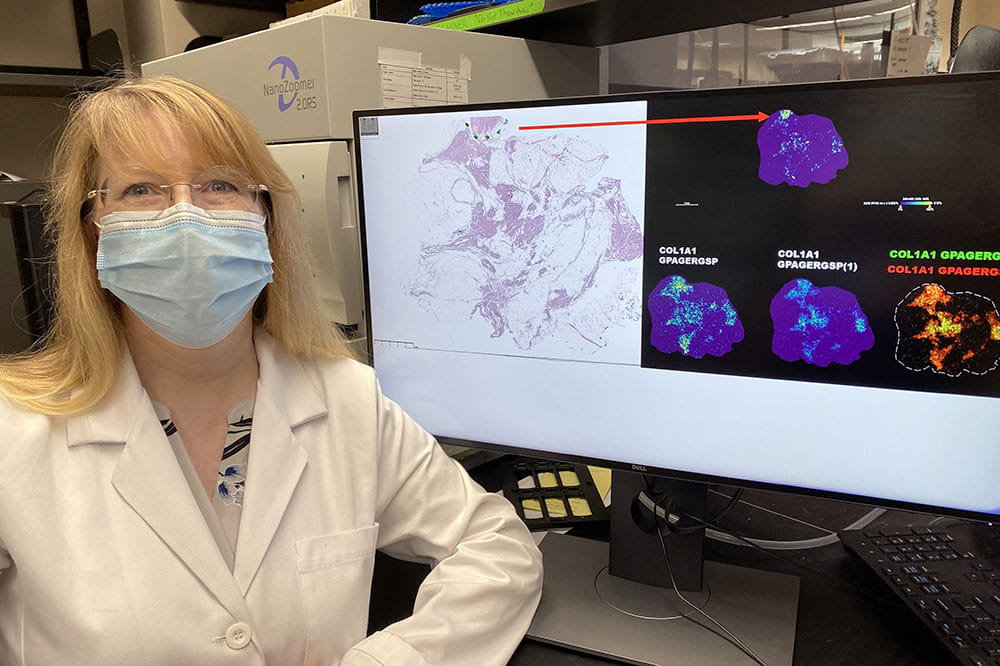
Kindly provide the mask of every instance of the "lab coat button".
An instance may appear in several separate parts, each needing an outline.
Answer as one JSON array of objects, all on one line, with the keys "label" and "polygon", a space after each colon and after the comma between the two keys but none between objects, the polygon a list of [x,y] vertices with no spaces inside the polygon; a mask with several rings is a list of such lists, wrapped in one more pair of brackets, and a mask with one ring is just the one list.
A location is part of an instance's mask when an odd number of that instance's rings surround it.
[{"label": "lab coat button", "polygon": [[241,649],[248,645],[251,639],[251,629],[247,624],[239,622],[232,625],[226,630],[225,639],[226,645],[232,649]]}]

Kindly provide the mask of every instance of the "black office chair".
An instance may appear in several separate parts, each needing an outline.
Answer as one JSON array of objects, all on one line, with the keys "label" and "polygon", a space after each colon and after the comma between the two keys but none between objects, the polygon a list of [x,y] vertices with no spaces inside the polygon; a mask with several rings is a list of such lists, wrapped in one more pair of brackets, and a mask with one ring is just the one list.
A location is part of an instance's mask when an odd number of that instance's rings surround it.
[{"label": "black office chair", "polygon": [[950,71],[954,73],[961,72],[966,72],[1000,70],[1000,30],[981,25],[976,25],[968,31],[957,48]]}]

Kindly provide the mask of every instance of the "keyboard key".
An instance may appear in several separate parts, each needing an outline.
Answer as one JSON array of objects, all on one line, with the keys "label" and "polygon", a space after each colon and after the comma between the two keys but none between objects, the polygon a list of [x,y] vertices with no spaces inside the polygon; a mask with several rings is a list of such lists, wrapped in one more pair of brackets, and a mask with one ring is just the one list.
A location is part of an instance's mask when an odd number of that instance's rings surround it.
[{"label": "keyboard key", "polygon": [[953,598],[953,602],[959,607],[967,611],[971,611],[979,608],[979,604],[970,597],[960,596]]},{"label": "keyboard key", "polygon": [[[990,562],[977,554],[983,546],[966,538],[966,526],[958,526],[953,535],[942,529],[915,528],[894,531],[881,529],[878,536],[849,531],[841,533],[841,538],[848,550],[873,570],[932,633],[959,663],[974,666],[1000,666],[1000,562]],[[885,548],[888,552],[880,552],[879,547]]]}]

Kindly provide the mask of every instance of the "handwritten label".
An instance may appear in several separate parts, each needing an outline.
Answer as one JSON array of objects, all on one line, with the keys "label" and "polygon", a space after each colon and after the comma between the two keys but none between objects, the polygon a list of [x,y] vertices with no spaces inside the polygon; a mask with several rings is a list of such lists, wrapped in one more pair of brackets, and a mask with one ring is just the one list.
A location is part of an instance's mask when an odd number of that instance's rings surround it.
[{"label": "handwritten label", "polygon": [[902,76],[921,75],[925,73],[925,64],[929,50],[933,41],[931,37],[922,35],[912,35],[894,31],[891,36],[887,64],[887,76]]}]

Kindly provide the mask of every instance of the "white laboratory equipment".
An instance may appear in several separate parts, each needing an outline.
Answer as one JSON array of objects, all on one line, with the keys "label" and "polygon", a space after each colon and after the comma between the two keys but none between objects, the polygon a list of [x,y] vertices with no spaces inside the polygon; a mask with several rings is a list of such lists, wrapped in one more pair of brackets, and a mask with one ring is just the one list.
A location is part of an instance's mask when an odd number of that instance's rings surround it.
[{"label": "white laboratory equipment", "polygon": [[364,299],[353,172],[355,168],[352,111],[390,106],[413,106],[552,98],[599,93],[599,51],[595,48],[557,44],[494,35],[460,32],[348,17],[326,15],[291,22],[203,48],[142,64],[142,75],[169,74],[197,83],[235,104],[255,124],[298,189],[303,204],[303,221],[316,261],[315,275],[326,318],[355,334],[358,348],[364,350]]}]

